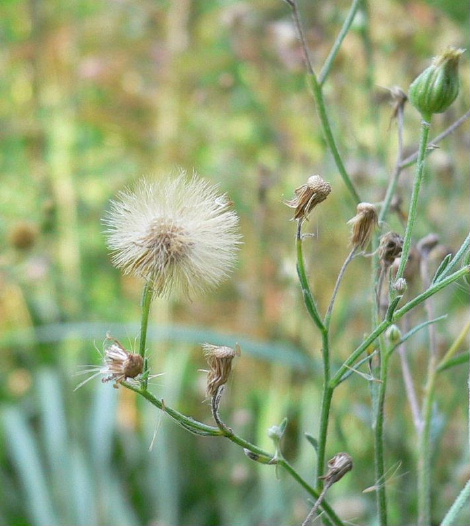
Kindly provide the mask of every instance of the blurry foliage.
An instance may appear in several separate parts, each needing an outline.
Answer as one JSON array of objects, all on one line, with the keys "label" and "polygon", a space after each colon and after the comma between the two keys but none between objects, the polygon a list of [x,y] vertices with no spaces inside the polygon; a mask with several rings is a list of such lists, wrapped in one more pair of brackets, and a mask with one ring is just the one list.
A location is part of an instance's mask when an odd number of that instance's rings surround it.
[{"label": "blurry foliage", "polygon": [[[100,220],[113,194],[143,174],[159,176],[180,166],[217,182],[240,214],[245,242],[237,275],[216,292],[190,304],[157,302],[153,320],[157,327],[174,327],[150,343],[154,371],[167,373],[151,388],[168,402],[203,420],[209,420],[209,408],[204,403],[202,362],[198,345],[207,338],[239,340],[244,351],[225,402],[226,420],[251,439],[270,449],[266,429],[289,417],[285,454],[309,477],[315,461],[314,450],[301,433],[315,434],[319,408],[314,359],[321,344],[307,320],[296,281],[293,250],[294,226],[282,201],[312,173],[319,173],[333,185],[333,193],[309,225],[317,235],[308,254],[313,285],[321,304],[326,302],[348,248],[347,220],[355,213],[322,139],[306,83],[302,55],[286,5],[281,0],[172,2],[4,0],[0,5],[0,178],[0,320],[1,384],[0,524],[100,524],[282,524],[302,520],[308,507],[305,497],[285,476],[277,480],[273,469],[252,464],[228,443],[188,435],[130,394],[92,384],[73,394],[77,365],[95,362],[107,329],[131,343],[139,332],[127,323],[139,320],[140,282],[120,275],[109,263]],[[406,87],[432,56],[448,44],[469,48],[468,5],[465,1],[393,2],[373,2],[358,16],[325,89],[340,147],[364,201],[380,201],[395,157],[395,138],[387,87]],[[330,496],[340,515],[365,523],[373,512],[372,493],[360,493],[373,483],[370,398],[363,378],[353,374],[335,401],[336,446],[354,454],[355,470]],[[452,248],[468,229],[468,165],[469,127],[468,122],[433,154],[419,235],[436,230]],[[465,371],[456,367],[442,373],[435,432],[440,493],[435,495],[436,517],[446,509],[465,479]],[[392,523],[405,523],[414,512],[413,433],[398,366],[392,376],[387,419],[389,458],[402,461],[391,469]],[[355,262],[339,295],[335,349],[344,358],[367,330],[369,266]],[[349,7],[348,2],[303,2],[304,23],[313,56],[324,59]],[[438,325],[444,350],[462,325],[469,292],[455,286],[440,297],[441,313],[452,312],[449,323]],[[463,57],[461,94],[451,111],[435,120],[442,129],[469,107],[468,57]],[[406,144],[415,150],[419,116],[408,110]],[[422,370],[424,340],[417,334],[413,369]],[[407,202],[412,171],[407,170],[399,192]],[[151,480],[152,495],[143,492],[142,480]],[[185,340],[177,335],[188,326],[194,329]],[[392,218],[390,227],[400,229],[399,221]]]}]

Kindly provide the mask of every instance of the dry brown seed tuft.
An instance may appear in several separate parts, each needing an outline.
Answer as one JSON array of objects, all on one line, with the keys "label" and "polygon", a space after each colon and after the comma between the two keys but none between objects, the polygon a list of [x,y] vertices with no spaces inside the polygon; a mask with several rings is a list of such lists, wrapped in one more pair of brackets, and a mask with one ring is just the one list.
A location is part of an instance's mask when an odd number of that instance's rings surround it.
[{"label": "dry brown seed tuft", "polygon": [[207,394],[212,397],[217,395],[219,388],[227,383],[232,369],[232,362],[235,356],[239,356],[241,354],[240,347],[237,345],[235,349],[227,346],[218,346],[205,343],[203,347],[204,354],[210,369],[208,372],[207,381]]},{"label": "dry brown seed tuft", "polygon": [[372,204],[364,202],[357,205],[357,215],[348,221],[348,224],[352,225],[352,234],[351,243],[354,248],[359,248],[364,249],[368,244],[374,231],[378,225],[378,216],[376,207]]},{"label": "dry brown seed tuft", "polygon": [[286,205],[295,209],[293,220],[300,220],[302,221],[308,219],[308,216],[315,206],[316,206],[327,198],[331,191],[331,185],[318,175],[314,175],[308,178],[307,183],[302,185],[295,190],[296,197],[285,202]]}]

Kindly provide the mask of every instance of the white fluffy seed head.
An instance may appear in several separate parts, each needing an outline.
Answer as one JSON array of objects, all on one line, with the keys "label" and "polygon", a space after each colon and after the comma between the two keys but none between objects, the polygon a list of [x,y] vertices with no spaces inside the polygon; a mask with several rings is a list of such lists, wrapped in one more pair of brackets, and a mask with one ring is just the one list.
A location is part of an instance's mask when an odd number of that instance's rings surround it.
[{"label": "white fluffy seed head", "polygon": [[112,263],[126,273],[133,273],[151,283],[157,296],[168,295],[175,287],[188,295],[199,292],[216,285],[226,277],[234,265],[240,241],[237,214],[229,209],[230,203],[225,195],[220,195],[216,188],[197,176],[188,177],[182,171],[178,176],[153,183],[143,179],[133,191],[127,190],[120,193],[117,200],[113,201],[109,212],[104,220],[109,247],[112,252]]}]

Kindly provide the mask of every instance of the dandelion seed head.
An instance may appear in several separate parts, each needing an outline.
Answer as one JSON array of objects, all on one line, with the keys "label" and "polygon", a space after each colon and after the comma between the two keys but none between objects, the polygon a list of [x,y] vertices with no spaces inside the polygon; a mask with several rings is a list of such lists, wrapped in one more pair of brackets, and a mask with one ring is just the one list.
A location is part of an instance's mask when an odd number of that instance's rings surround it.
[{"label": "dandelion seed head", "polygon": [[131,273],[151,282],[155,293],[160,296],[166,295],[176,288],[188,295],[201,292],[221,282],[233,268],[240,241],[237,214],[230,209],[230,203],[226,196],[218,193],[217,188],[195,175],[190,178],[182,171],[178,176],[158,182],[141,181],[133,191],[127,190],[120,193],[117,200],[112,202],[111,209],[104,220],[109,247],[112,252],[112,263],[127,274]]}]

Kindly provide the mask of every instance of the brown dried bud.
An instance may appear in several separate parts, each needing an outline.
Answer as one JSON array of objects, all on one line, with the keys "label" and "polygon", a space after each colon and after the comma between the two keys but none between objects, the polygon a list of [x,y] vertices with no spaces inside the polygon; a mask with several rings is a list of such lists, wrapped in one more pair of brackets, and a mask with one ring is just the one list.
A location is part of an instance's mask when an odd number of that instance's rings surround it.
[{"label": "brown dried bud", "polygon": [[135,378],[143,372],[144,364],[144,359],[140,354],[132,353],[126,350],[119,341],[108,336],[108,339],[113,343],[106,349],[105,358],[106,367],[101,370],[107,375],[102,378],[103,383],[111,381],[115,382],[114,387],[118,388],[118,384],[129,378]]},{"label": "brown dried bud", "polygon": [[240,347],[237,345],[235,349],[227,346],[217,346],[205,343],[203,347],[204,354],[210,369],[207,378],[207,394],[212,397],[216,396],[219,388],[227,383],[232,369],[232,362],[235,356],[239,356],[241,354]]},{"label": "brown dried bud", "polygon": [[295,190],[296,197],[291,200],[285,201],[285,204],[291,208],[295,209],[293,220],[305,220],[313,209],[316,206],[327,198],[331,191],[331,185],[320,177],[319,175],[314,175],[308,178],[307,183],[302,185]]},{"label": "brown dried bud", "polygon": [[403,237],[397,233],[393,232],[389,232],[380,237],[379,252],[379,257],[382,265],[386,268],[390,267],[396,259],[401,256],[403,245]]},{"label": "brown dried bud", "polygon": [[348,221],[348,224],[352,225],[352,234],[351,243],[354,248],[359,248],[364,249],[368,244],[374,231],[378,225],[378,216],[376,207],[372,204],[364,202],[357,205],[357,215]]},{"label": "brown dried bud", "polygon": [[345,452],[341,452],[336,455],[328,461],[328,466],[329,470],[325,476],[321,477],[325,482],[325,486],[330,486],[338,481],[348,472],[353,469],[353,461],[351,456]]}]

